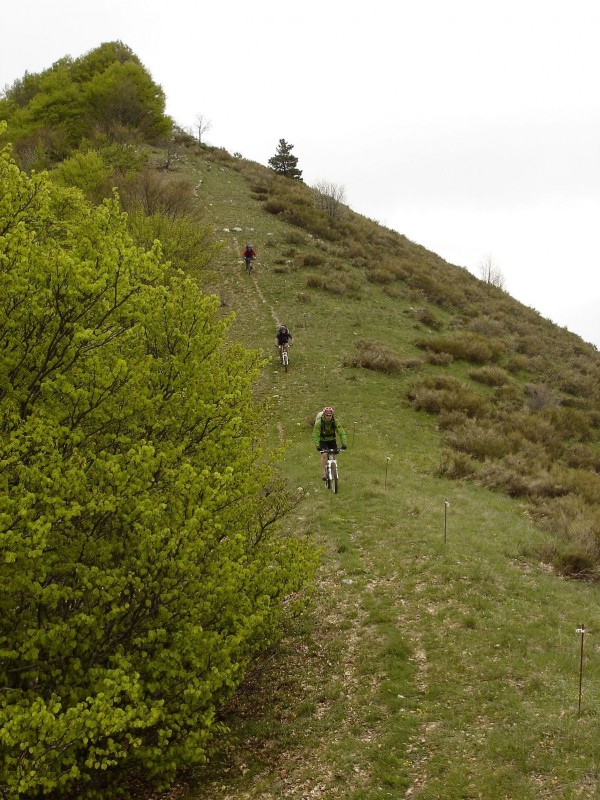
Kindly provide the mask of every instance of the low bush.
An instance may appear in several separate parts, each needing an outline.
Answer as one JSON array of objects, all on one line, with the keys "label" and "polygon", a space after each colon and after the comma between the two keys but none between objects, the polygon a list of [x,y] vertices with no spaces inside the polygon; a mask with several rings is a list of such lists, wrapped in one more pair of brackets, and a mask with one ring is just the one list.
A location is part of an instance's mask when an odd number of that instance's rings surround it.
[{"label": "low bush", "polygon": [[388,271],[383,268],[376,268],[368,271],[367,278],[370,282],[380,284],[389,284],[394,282],[395,278],[394,274]]},{"label": "low bush", "polygon": [[504,434],[495,426],[491,424],[482,424],[481,420],[475,421],[467,418],[464,423],[446,434],[446,440],[449,445],[456,450],[467,453],[478,460],[491,459],[499,459],[519,449],[519,437],[512,437]]},{"label": "low bush", "polygon": [[441,459],[436,473],[441,476],[453,479],[472,478],[477,472],[476,466],[472,459],[466,454],[448,449],[442,451]]},{"label": "low bush", "polygon": [[271,198],[265,202],[263,208],[269,213],[274,215],[278,215],[283,213],[287,210],[287,206],[282,200],[275,198]]},{"label": "low bush", "polygon": [[435,315],[435,314],[430,308],[422,308],[417,310],[415,315],[418,321],[423,325],[434,330],[438,330],[443,327],[443,323],[441,319]]},{"label": "low bush", "polygon": [[302,262],[303,266],[308,267],[322,266],[325,262],[325,259],[322,255],[318,254],[308,254],[303,257]]},{"label": "low bush", "polygon": [[439,414],[450,411],[458,411],[468,417],[478,417],[486,414],[486,402],[484,398],[462,386],[451,389],[435,389],[422,386],[411,391],[412,406],[417,410],[423,410],[429,413]]},{"label": "low bush", "polygon": [[419,339],[414,343],[421,349],[451,354],[456,359],[466,360],[473,363],[482,364],[497,361],[502,355],[504,351],[503,342],[490,340],[475,334],[457,336],[441,336]]},{"label": "low bush", "polygon": [[501,386],[515,383],[510,376],[504,369],[494,366],[485,366],[480,368],[469,371],[468,375],[471,379],[483,384],[491,386]]},{"label": "low bush", "polygon": [[344,366],[348,366],[359,367],[389,374],[394,374],[400,372],[403,363],[399,357],[384,343],[369,339],[362,339],[355,342],[355,346],[358,351],[357,355],[349,357],[344,360]]},{"label": "low bush", "polygon": [[564,438],[578,442],[589,441],[593,440],[593,432],[589,417],[583,412],[573,408],[559,407],[544,408],[543,416],[549,420],[554,427]]}]

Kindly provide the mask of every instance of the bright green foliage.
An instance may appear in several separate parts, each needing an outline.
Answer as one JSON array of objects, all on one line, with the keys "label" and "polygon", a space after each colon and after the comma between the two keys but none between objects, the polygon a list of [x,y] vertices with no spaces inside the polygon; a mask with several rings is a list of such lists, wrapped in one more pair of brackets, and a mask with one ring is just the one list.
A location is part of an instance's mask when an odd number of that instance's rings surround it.
[{"label": "bright green foliage", "polygon": [[217,726],[217,706],[234,692],[250,659],[274,637],[283,614],[283,600],[302,587],[313,566],[309,547],[284,535],[275,523],[295,503],[272,471],[259,442],[265,422],[251,391],[261,365],[257,355],[225,341],[228,321],[218,314],[218,300],[201,294],[195,282],[172,272],[162,263],[158,246],[147,252],[134,245],[115,201],[91,208],[76,190],[56,187],[42,174],[28,179],[4,152],[0,157],[0,496],[0,796],[38,797],[45,792],[73,791],[79,796],[110,796],[111,779],[136,768],[157,785],[168,785],[177,767],[202,762]]},{"label": "bright green foliage", "polygon": [[83,139],[103,134],[120,141],[138,140],[155,141],[171,133],[172,121],[165,114],[165,95],[129,48],[118,41],[104,44],[78,59],[64,58],[39,75],[26,75],[6,90],[0,102],[0,119],[10,122],[9,134],[21,163],[28,168],[39,168],[61,161],[76,149]]}]

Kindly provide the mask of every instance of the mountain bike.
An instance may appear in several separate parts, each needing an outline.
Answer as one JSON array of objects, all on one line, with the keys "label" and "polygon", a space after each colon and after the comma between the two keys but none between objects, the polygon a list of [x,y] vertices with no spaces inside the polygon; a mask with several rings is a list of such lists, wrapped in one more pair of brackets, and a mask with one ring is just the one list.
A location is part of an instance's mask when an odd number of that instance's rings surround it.
[{"label": "mountain bike", "polygon": [[250,275],[252,270],[252,265],[253,257],[251,256],[245,256],[246,267],[246,271],[248,275]]},{"label": "mountain bike", "polygon": [[280,362],[284,367],[286,374],[288,370],[289,360],[289,354],[288,349],[291,344],[287,343],[283,345],[278,345],[280,356]]},{"label": "mountain bike", "polygon": [[337,448],[334,448],[321,451],[327,453],[327,458],[325,474],[325,484],[327,489],[329,489],[335,493],[338,493],[339,481],[339,472],[336,456],[341,450]]}]

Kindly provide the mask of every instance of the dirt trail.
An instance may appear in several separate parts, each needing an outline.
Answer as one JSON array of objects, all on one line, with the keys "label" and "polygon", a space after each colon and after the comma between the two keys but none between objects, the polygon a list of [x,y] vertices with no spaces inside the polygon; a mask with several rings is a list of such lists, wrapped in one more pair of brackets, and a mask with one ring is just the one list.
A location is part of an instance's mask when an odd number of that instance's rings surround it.
[{"label": "dirt trail", "polygon": [[[256,293],[264,305],[266,305],[273,319],[278,326],[279,320],[274,308],[270,305],[264,296],[259,286],[253,271],[250,275],[250,277],[253,282],[256,292]],[[238,239],[235,236],[233,242],[234,240],[235,249],[236,253],[240,253],[241,249]]]}]

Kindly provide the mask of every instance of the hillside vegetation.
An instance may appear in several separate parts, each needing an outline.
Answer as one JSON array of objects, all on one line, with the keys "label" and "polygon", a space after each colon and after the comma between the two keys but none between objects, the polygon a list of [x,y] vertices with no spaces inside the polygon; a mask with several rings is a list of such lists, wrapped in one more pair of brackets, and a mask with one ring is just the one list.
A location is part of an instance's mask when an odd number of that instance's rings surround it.
[{"label": "hillside vegetation", "polygon": [[[280,451],[279,470],[302,503],[287,510],[285,533],[299,541],[308,535],[320,554],[321,565],[309,610],[288,620],[284,639],[254,660],[234,698],[220,704],[219,718],[231,731],[216,738],[208,766],[182,773],[173,794],[190,798],[398,798],[596,798],[600,750],[596,733],[600,674],[597,643],[600,552],[600,357],[596,349],[500,290],[348,208],[331,216],[313,188],[218,148],[204,147],[177,129],[167,143],[135,134],[135,125],[114,129],[99,141],[73,140],[68,151],[43,163],[59,186],[77,186],[95,203],[118,186],[132,238],[145,248],[159,237],[165,258],[219,298],[221,316],[236,312],[227,332],[230,341],[264,353],[267,362],[254,385],[255,396],[270,406],[262,430]],[[332,403],[350,438],[348,451],[340,456],[341,488],[338,497],[324,492],[308,427],[321,406]],[[282,373],[273,355],[276,323],[285,322],[295,335],[289,374]],[[30,168],[21,152],[14,86],[0,106],[22,167]],[[578,705],[580,625],[587,630],[582,705]],[[259,255],[251,278],[242,269],[241,252],[246,241],[251,241]],[[144,794],[143,772],[134,791]]]}]

